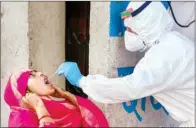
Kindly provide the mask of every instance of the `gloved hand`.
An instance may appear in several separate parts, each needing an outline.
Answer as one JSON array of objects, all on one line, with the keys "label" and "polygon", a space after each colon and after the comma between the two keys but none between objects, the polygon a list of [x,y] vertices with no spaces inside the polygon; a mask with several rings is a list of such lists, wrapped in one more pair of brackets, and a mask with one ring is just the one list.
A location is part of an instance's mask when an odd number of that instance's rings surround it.
[{"label": "gloved hand", "polygon": [[80,80],[83,76],[80,71],[78,67],[77,63],[73,62],[65,62],[61,64],[58,69],[56,73],[56,74],[60,76],[61,75],[63,74],[72,85],[80,87],[79,86],[79,82]]}]

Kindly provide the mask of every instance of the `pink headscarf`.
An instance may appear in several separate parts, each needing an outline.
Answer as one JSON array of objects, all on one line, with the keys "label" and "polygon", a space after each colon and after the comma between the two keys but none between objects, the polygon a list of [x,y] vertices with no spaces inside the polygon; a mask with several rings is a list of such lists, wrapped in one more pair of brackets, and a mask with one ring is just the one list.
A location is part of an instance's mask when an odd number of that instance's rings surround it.
[{"label": "pink headscarf", "polygon": [[[104,115],[99,108],[95,105],[89,100],[81,97],[76,96],[77,101],[79,106],[75,106],[67,100],[61,101],[47,100],[42,98],[42,100],[51,117],[56,120],[54,122],[47,124],[49,123],[43,124],[47,127],[51,126],[54,127],[104,127],[108,127],[108,123]],[[4,99],[11,109],[11,111],[9,119],[9,127],[39,127],[40,125],[36,113],[29,109],[23,108],[22,103],[22,97],[26,95],[26,93],[27,85],[31,70],[28,70],[24,71],[20,71],[22,72],[12,74],[9,79],[7,83],[7,85],[4,92]]]},{"label": "pink headscarf", "polygon": [[26,95],[27,84],[30,74],[31,70],[27,70],[25,71],[17,72],[12,74],[9,78],[8,83],[7,81],[7,85],[4,92],[4,99],[9,106],[21,106],[21,103],[22,97]]}]

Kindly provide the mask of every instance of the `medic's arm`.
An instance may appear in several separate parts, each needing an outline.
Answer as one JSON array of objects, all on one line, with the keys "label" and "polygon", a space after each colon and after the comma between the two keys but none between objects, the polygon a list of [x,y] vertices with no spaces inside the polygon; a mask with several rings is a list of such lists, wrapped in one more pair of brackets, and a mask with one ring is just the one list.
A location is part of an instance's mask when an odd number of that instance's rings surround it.
[{"label": "medic's arm", "polygon": [[133,74],[124,77],[118,78],[108,78],[102,75],[88,75],[87,77],[83,77],[80,81],[80,86],[87,95],[94,100],[104,103],[119,103],[136,99],[152,95],[159,92],[170,88],[171,89],[173,87],[170,87],[166,84],[165,83],[168,79],[172,72],[177,67],[176,65],[172,67],[173,60],[175,62],[174,58],[171,62],[167,56],[166,58],[164,54],[160,55],[154,54],[150,53],[152,54],[146,54],[144,58],[142,58],[135,68]]}]

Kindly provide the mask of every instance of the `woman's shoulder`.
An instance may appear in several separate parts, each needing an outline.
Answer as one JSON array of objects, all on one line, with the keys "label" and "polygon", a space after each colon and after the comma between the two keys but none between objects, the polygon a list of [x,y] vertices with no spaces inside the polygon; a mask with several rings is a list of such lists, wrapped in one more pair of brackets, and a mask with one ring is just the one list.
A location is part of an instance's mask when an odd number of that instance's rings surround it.
[{"label": "woman's shoulder", "polygon": [[38,116],[36,114],[34,111],[27,108],[19,107],[15,106],[11,106],[10,109],[10,115],[14,116],[15,117],[22,117],[23,116],[28,117],[28,116],[33,118]]},{"label": "woman's shoulder", "polygon": [[13,106],[11,107],[10,108],[9,122],[9,126],[15,126],[13,127],[20,126],[18,127],[25,126],[23,127],[28,126],[38,126],[39,123],[37,117],[36,113],[29,109],[20,107]]},{"label": "woman's shoulder", "polygon": [[32,110],[28,108],[21,107],[15,106],[11,106],[10,109],[11,114],[12,113],[16,113],[14,112],[19,113],[29,113],[36,114],[35,111]]}]

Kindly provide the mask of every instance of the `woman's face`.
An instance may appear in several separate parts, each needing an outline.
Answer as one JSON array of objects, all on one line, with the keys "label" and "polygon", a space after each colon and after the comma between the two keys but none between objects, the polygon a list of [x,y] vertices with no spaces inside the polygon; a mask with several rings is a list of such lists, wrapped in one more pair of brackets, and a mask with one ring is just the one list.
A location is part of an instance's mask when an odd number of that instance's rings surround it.
[{"label": "woman's face", "polygon": [[48,77],[40,72],[39,72],[35,70],[31,71],[31,74],[28,81],[28,89],[29,91],[37,94],[43,96],[47,96],[52,95],[55,91],[55,89],[52,83],[48,81]]}]

